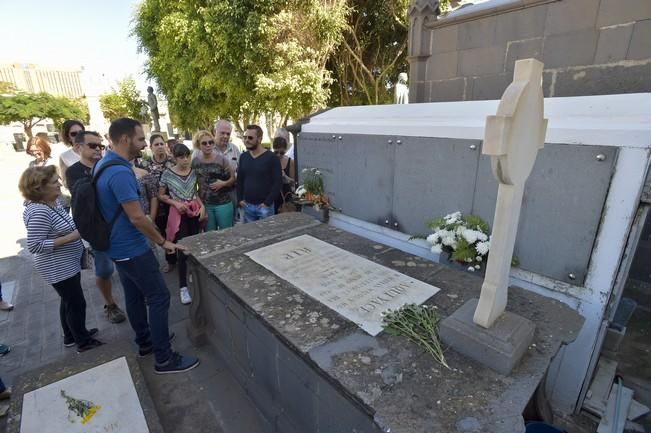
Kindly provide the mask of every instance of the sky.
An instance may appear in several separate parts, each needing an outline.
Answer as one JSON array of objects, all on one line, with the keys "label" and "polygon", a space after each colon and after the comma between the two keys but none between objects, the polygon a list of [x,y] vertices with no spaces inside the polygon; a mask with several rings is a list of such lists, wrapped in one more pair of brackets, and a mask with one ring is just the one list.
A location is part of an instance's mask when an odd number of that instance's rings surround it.
[{"label": "sky", "polygon": [[142,91],[146,93],[147,80],[142,71],[145,60],[145,56],[137,52],[137,42],[134,37],[129,36],[133,12],[138,0],[0,0],[0,63],[31,63],[52,67],[77,68],[82,67],[93,75],[103,73],[110,84],[129,75],[135,79]]}]

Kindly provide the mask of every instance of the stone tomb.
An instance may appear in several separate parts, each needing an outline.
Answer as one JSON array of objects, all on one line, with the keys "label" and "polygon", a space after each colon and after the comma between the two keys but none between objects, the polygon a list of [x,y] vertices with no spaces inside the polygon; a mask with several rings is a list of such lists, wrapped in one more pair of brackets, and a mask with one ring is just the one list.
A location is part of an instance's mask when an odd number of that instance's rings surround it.
[{"label": "stone tomb", "polygon": [[220,353],[232,373],[249,395],[267,422],[270,431],[286,433],[312,433],[377,432],[408,433],[443,432],[521,433],[524,427],[521,414],[561,345],[575,339],[583,319],[573,310],[557,301],[514,287],[509,289],[509,309],[535,323],[535,334],[521,361],[505,376],[448,349],[446,355],[450,370],[436,363],[433,358],[403,337],[392,336],[382,332],[373,337],[363,332],[356,323],[296,287],[289,276],[281,277],[252,259],[255,251],[306,235],[441,290],[425,302],[436,306],[444,318],[470,299],[478,297],[482,282],[479,278],[371,241],[318,222],[301,213],[289,213],[226,230],[194,236],[181,241],[190,248],[189,265],[193,303],[190,309],[189,333],[195,342],[205,342]]},{"label": "stone tomb", "polygon": [[324,304],[359,326],[374,337],[382,331],[382,313],[409,303],[421,304],[439,291],[439,289],[363,258],[308,235],[303,235],[248,252],[246,255],[278,276],[289,282],[316,300]]}]

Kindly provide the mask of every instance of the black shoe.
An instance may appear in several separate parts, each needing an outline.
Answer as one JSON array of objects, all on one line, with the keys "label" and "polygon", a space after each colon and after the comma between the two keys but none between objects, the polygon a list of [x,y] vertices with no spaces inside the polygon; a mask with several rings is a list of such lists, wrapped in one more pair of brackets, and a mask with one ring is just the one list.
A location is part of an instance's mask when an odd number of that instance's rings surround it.
[{"label": "black shoe", "polygon": [[[153,352],[153,345],[154,344],[150,343],[148,344],[140,347],[138,353],[138,357],[143,357],[147,356]],[[171,343],[175,338],[175,334],[176,333],[172,332],[169,335],[169,342]]]},{"label": "black shoe", "polygon": [[[64,336],[64,347],[69,348],[75,346],[75,342],[73,337],[68,338]],[[92,328],[88,330],[88,335],[91,337],[95,336],[98,332],[98,328]]]},{"label": "black shoe", "polygon": [[105,344],[95,339],[91,338],[87,343],[82,346],[78,346],[77,351],[77,353],[81,353],[98,347]]},{"label": "black shoe", "polygon": [[198,366],[200,362],[198,358],[191,356],[185,356],[181,355],[177,352],[172,352],[170,359],[163,364],[159,365],[155,365],[154,372],[156,374],[167,374],[180,373],[188,371]]}]

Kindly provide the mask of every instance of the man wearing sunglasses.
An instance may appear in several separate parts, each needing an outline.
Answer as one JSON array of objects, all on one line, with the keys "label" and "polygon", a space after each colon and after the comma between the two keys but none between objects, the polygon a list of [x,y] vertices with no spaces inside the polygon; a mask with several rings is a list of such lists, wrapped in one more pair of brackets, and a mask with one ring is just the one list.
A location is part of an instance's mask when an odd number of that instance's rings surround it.
[{"label": "man wearing sunglasses", "polygon": [[257,125],[248,125],[243,138],[247,151],[241,155],[237,173],[237,194],[239,207],[244,211],[244,223],[265,218],[274,215],[274,203],[280,192],[282,185],[281,167],[280,162],[273,152],[268,151],[261,145],[263,133],[262,129]]},{"label": "man wearing sunglasses", "polygon": [[[95,163],[102,158],[102,153],[105,147],[102,143],[101,135],[96,132],[92,131],[79,131],[73,140],[79,151],[80,160],[69,167],[66,171],[66,183],[69,187],[73,197],[75,194],[75,184],[81,179],[85,177],[90,178],[92,169]],[[107,318],[111,323],[120,323],[126,320],[126,317],[122,310],[118,307],[112,295],[112,283],[111,278],[114,272],[114,266],[111,259],[107,256],[105,252],[97,251],[93,251],[96,280],[96,284],[100,291],[105,302],[104,311]]]}]

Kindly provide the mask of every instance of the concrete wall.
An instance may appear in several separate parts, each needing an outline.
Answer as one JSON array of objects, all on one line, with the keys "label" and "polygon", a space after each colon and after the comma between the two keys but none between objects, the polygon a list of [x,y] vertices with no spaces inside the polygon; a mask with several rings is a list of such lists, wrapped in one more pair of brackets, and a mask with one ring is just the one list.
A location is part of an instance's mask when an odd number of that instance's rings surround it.
[{"label": "concrete wall", "polygon": [[485,3],[460,9],[445,17],[436,19],[432,7],[426,7],[428,0],[414,0],[410,12],[411,24],[409,53],[410,57],[410,99],[414,102],[430,102],[499,99],[512,78],[514,63],[518,59],[534,57],[545,63],[543,83],[545,97],[651,92],[651,0],[491,0]]},{"label": "concrete wall", "polygon": [[258,316],[254,314],[228,289],[210,275],[206,268],[199,265],[194,257],[189,257],[189,271],[192,275],[191,284],[195,286],[194,293],[201,292],[202,299],[196,299],[193,308],[199,303],[207,323],[201,330],[207,332],[205,336],[212,347],[216,348],[231,372],[253,401],[267,423],[266,427],[269,432],[288,433],[382,433],[375,423],[369,409],[326,375],[321,373],[317,364],[301,356],[296,348],[286,341]]}]

